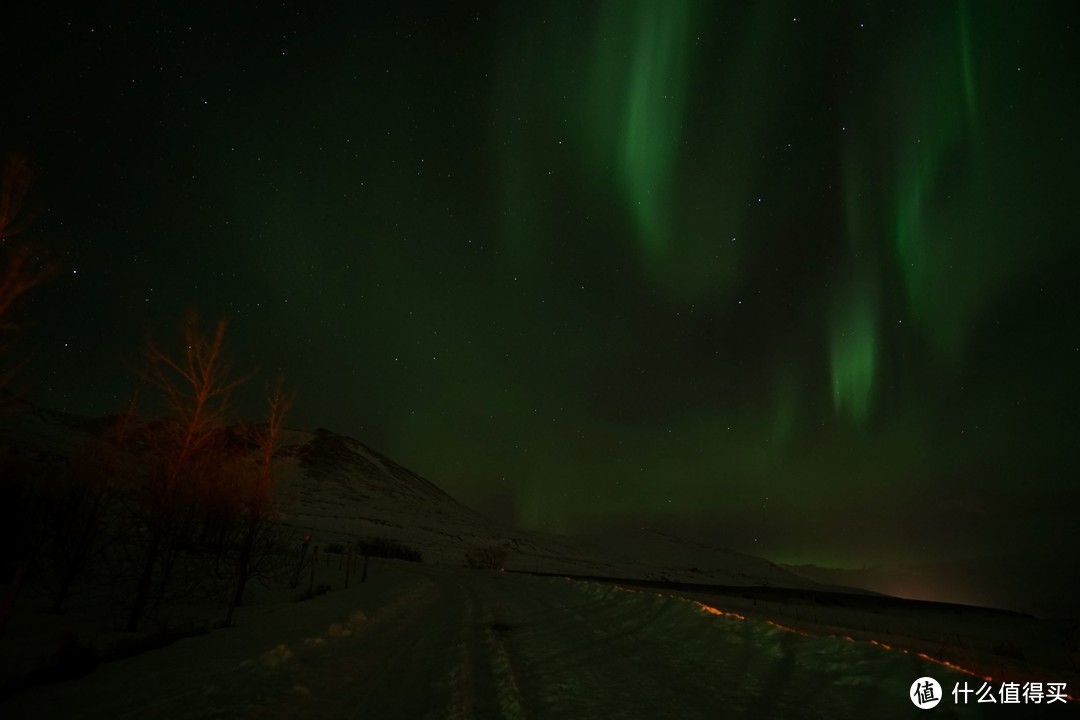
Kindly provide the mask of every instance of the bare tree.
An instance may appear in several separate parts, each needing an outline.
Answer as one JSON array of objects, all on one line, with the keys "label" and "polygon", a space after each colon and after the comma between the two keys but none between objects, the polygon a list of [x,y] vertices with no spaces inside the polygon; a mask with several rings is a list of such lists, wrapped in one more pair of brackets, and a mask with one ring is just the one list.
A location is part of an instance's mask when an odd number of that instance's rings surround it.
[{"label": "bare tree", "polygon": [[25,158],[16,154],[10,154],[4,159],[0,172],[0,328],[8,330],[13,327],[10,315],[17,300],[30,290],[46,281],[54,274],[52,265],[46,260],[40,248],[35,246],[21,237],[29,222],[30,214],[26,209],[26,201],[32,182],[32,172]]},{"label": "bare tree", "polygon": [[141,377],[148,386],[160,392],[164,398],[166,414],[162,421],[149,424],[145,439],[149,463],[140,490],[141,523],[146,532],[144,553],[134,601],[127,625],[129,630],[136,630],[150,600],[155,571],[160,573],[160,588],[166,586],[182,543],[194,520],[200,485],[220,476],[220,455],[214,451],[227,417],[231,393],[246,380],[233,376],[223,356],[226,320],[219,320],[212,334],[203,334],[199,328],[197,315],[190,311],[185,319],[181,352],[175,357],[151,342],[144,352],[146,365]]},{"label": "bare tree", "polygon": [[273,495],[275,487],[275,470],[279,463],[278,452],[280,448],[285,417],[295,401],[295,394],[283,394],[283,384],[280,378],[273,390],[267,393],[268,416],[266,424],[250,427],[250,435],[255,447],[255,459],[240,497],[242,517],[242,535],[237,555],[236,586],[227,610],[225,624],[231,626],[235,608],[242,602],[247,582],[261,570],[260,566],[272,551],[272,533],[276,525],[273,504]]},{"label": "bare tree", "polygon": [[[30,215],[25,207],[32,180],[32,172],[25,158],[16,154],[9,154],[4,158],[0,173],[0,332],[0,356],[4,361],[0,371],[0,391],[7,386],[15,370],[8,366],[9,339],[5,336],[15,325],[11,318],[11,312],[17,300],[30,290],[46,281],[52,274],[52,267],[44,258],[42,253],[19,236],[29,223]],[[0,637],[4,634],[19,590],[29,572],[33,554],[21,553],[14,563],[13,577],[0,602]],[[9,485],[27,478],[18,476],[9,467],[4,473]],[[24,518],[19,524],[36,525],[39,518]],[[24,496],[34,488],[16,488],[17,494]]]},{"label": "bare tree", "polygon": [[5,240],[18,234],[28,226],[29,218],[26,209],[26,202],[32,182],[32,172],[29,164],[24,156],[11,152],[5,157],[0,175],[0,240]]}]

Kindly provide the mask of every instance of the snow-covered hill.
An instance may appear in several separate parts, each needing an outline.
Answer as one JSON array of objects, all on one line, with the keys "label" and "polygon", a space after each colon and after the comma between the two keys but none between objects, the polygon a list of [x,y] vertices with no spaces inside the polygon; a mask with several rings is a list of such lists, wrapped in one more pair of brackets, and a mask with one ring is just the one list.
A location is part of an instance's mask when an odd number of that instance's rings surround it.
[{"label": "snow-covered hill", "polygon": [[384,537],[418,549],[426,561],[459,566],[470,548],[496,546],[506,549],[506,569],[528,572],[731,585],[758,585],[806,588],[822,587],[762,559],[646,529],[585,537],[558,536],[524,532],[496,524],[451,497],[435,484],[357,440],[321,428],[313,433],[290,431],[281,454],[288,458],[281,466],[278,492],[285,523],[318,542],[344,542],[365,537]]},{"label": "snow-covered hill", "polygon": [[283,522],[302,534],[311,535],[315,544],[347,543],[364,538],[387,538],[420,550],[426,561],[461,564],[466,548],[495,541],[501,535],[486,518],[457,501],[434,484],[353,438],[320,429],[313,432],[290,431],[282,448],[283,461],[278,472],[277,496]]},{"label": "snow-covered hill", "polygon": [[[282,447],[276,495],[283,523],[299,536],[310,535],[315,545],[348,544],[360,539],[383,538],[417,549],[428,563],[463,565],[466,552],[479,547],[505,548],[507,569],[528,572],[708,584],[809,588],[823,587],[764,560],[647,529],[623,530],[579,538],[525,532],[499,525],[454,499],[435,484],[356,439],[321,428],[314,431],[287,430]],[[111,422],[52,411],[13,399],[0,419],[0,445],[19,453],[56,460],[73,456]]]}]

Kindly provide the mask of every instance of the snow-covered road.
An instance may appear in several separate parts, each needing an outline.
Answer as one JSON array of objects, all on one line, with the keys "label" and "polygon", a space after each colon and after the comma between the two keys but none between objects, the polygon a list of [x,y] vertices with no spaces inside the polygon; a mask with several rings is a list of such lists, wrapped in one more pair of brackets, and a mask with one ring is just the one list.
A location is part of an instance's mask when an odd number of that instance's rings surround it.
[{"label": "snow-covered road", "polygon": [[[761,622],[717,615],[688,600],[593,583],[390,563],[375,569],[368,584],[246,618],[240,627],[182,641],[157,652],[106,665],[80,681],[30,690],[0,710],[3,717],[320,718],[835,718],[956,717],[1014,717],[1073,717],[1076,707],[995,707],[954,704],[950,691],[956,681],[977,686],[980,681],[912,657],[868,644],[802,636]],[[930,712],[917,709],[907,697],[912,682],[925,674],[939,680],[946,698]]]}]

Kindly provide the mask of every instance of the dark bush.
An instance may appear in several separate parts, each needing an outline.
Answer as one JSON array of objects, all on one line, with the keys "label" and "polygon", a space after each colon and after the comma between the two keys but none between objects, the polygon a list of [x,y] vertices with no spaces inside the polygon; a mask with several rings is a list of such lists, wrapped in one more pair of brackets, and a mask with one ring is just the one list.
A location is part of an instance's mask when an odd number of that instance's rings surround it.
[{"label": "dark bush", "polygon": [[404,544],[399,541],[384,537],[359,538],[356,543],[357,552],[365,556],[392,559],[397,559],[415,562],[422,562],[422,554],[418,549]]}]

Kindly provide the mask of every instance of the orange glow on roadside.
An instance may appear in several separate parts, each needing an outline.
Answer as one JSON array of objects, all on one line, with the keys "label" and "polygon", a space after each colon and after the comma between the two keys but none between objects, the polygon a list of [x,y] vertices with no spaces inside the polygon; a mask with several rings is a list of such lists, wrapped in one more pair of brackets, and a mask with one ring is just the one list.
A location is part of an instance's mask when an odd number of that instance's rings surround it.
[{"label": "orange glow on roadside", "polygon": [[[866,642],[887,651],[901,653],[907,655],[913,654],[921,660],[947,668],[972,677],[979,678],[988,683],[993,681],[992,676],[982,676],[971,670],[946,660],[935,658],[921,652],[915,653],[904,648],[896,647],[874,639],[859,641],[849,635],[816,635],[765,619],[759,621],[786,632],[809,638],[825,637],[843,640],[850,642]],[[704,614],[740,620],[748,620],[752,619],[737,613],[723,610],[698,601],[675,595],[670,595],[660,592],[656,592],[657,596],[684,602],[691,602]],[[613,588],[620,591],[642,593],[647,591],[613,584]],[[1076,697],[1066,693],[1062,695],[1068,702],[1080,702]]]},{"label": "orange glow on roadside", "polygon": [[733,618],[741,620],[746,620],[747,618],[736,613],[722,611],[716,608],[697,601],[693,601],[704,613],[720,616]]},{"label": "orange glow on roadside", "polygon": [[[924,653],[920,652],[916,656],[927,662],[934,663],[965,674],[975,677],[980,677],[977,673],[955,664],[948,661],[934,658]],[[982,676],[982,679],[987,682],[992,682],[993,678],[989,676]]]},{"label": "orange glow on roadside", "polygon": [[[808,638],[825,637],[844,640],[850,642],[859,642],[852,637],[847,635],[829,635],[821,636],[777,623],[771,620],[764,620],[765,623],[780,630]],[[944,660],[939,660],[921,652],[916,654],[922,660],[942,666],[973,677],[980,677],[977,673],[954,663]],[[745,616],[730,612],[723,611],[698,601],[693,601],[702,611],[708,614],[743,620],[748,620]],[[910,654],[908,650],[901,648],[897,648],[885,643],[872,639],[865,642],[888,651],[898,651],[904,654]],[[992,682],[993,678],[989,676],[983,676],[982,679],[987,682]]]}]

